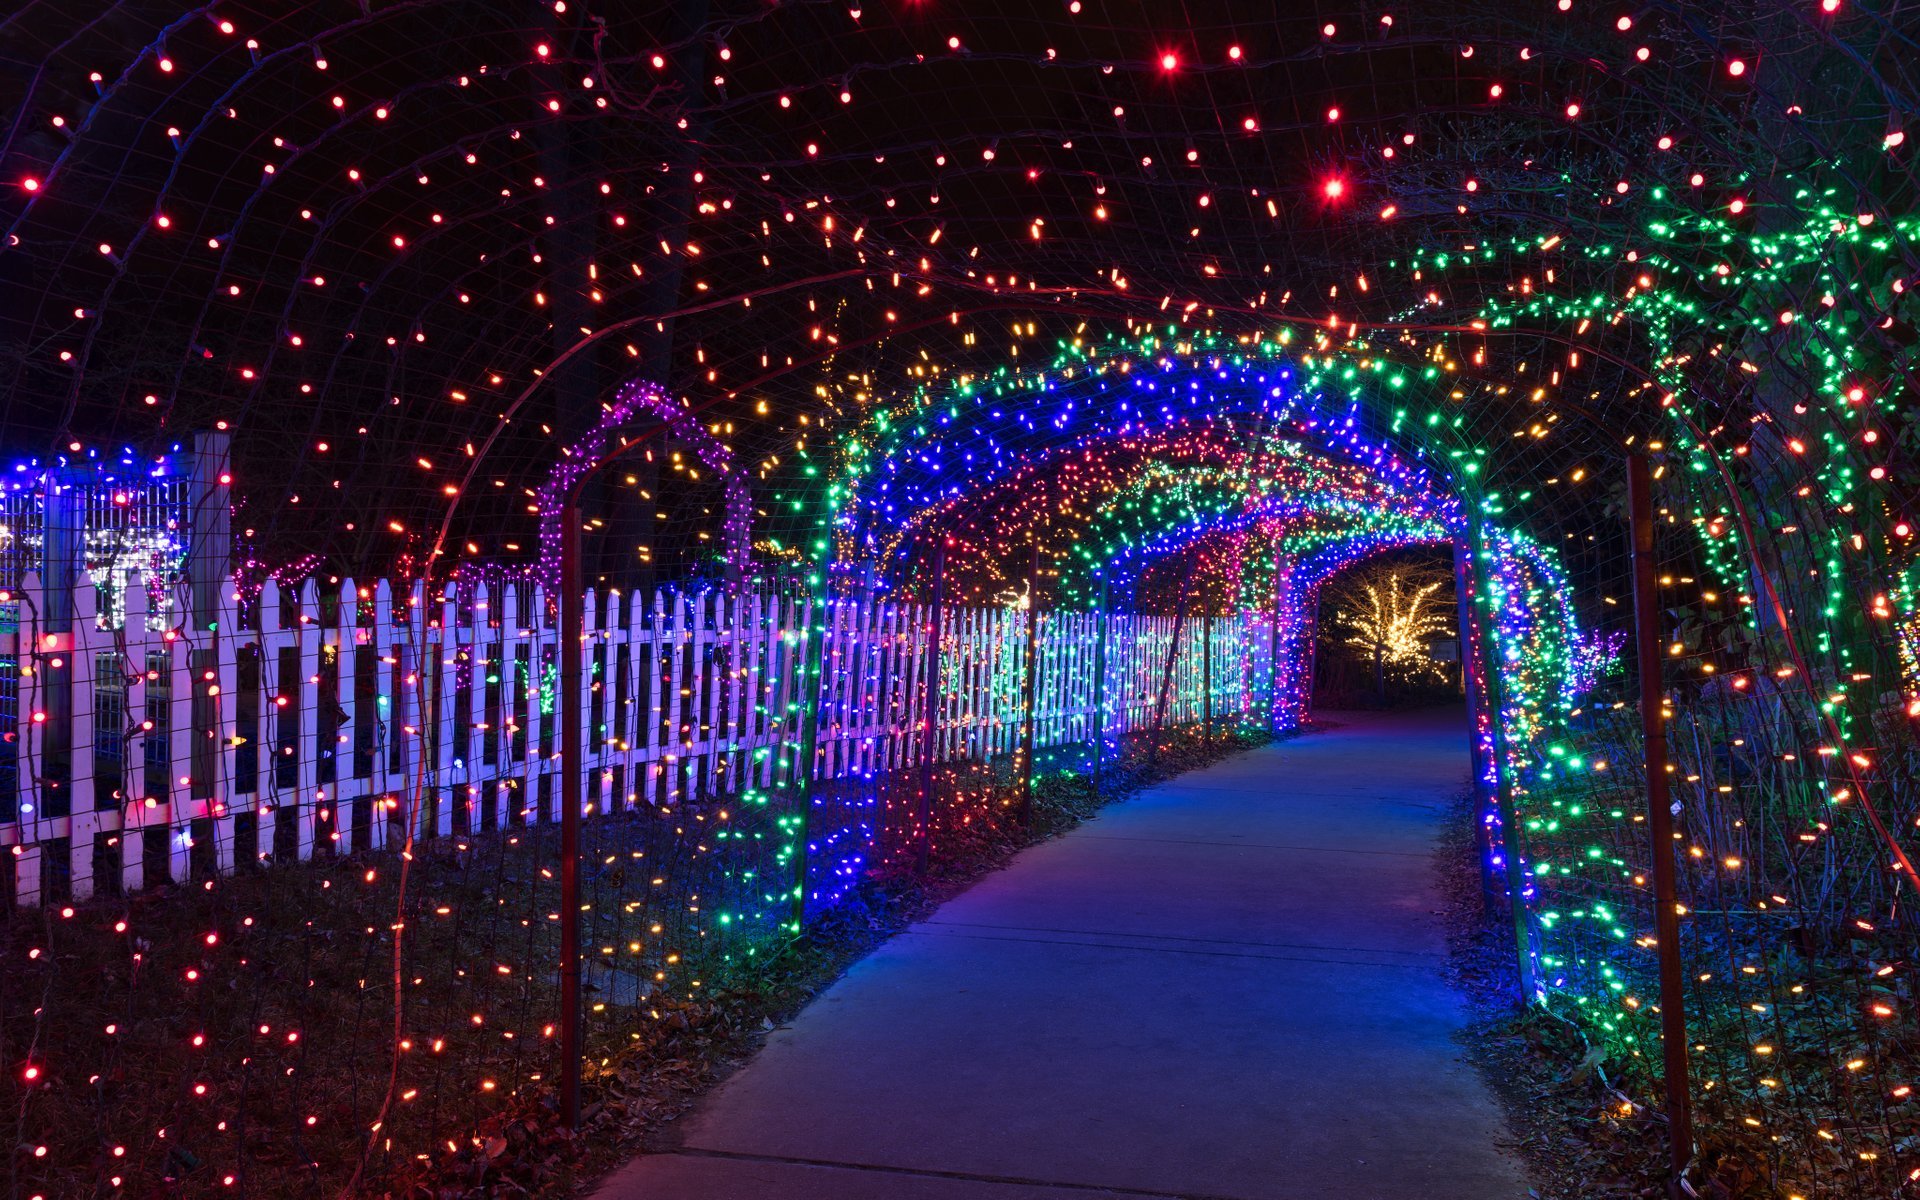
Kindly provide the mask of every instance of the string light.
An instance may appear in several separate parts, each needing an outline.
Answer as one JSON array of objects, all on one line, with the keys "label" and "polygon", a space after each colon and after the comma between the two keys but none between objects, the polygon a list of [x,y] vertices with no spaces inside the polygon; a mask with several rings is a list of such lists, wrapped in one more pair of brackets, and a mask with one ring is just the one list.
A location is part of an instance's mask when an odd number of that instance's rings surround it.
[{"label": "string light", "polygon": [[[155,458],[87,449],[107,433],[157,447],[180,430],[230,423],[242,460],[234,517],[241,607],[319,613],[326,590],[390,573],[389,609],[463,627],[443,718],[397,729],[427,670],[361,623],[285,673],[271,655],[170,698],[132,663],[122,749],[222,696],[258,693],[265,714],[222,761],[261,761],[275,791],[192,796],[273,840],[283,791],[333,815],[341,762],[372,756],[363,716],[323,738],[300,688],[382,677],[369,704],[398,747],[474,742],[550,756],[554,663],[485,658],[507,583],[554,584],[560,501],[587,463],[632,440],[585,505],[597,596],[660,609],[757,727],[801,716],[806,701],[755,692],[724,656],[725,603],[809,604],[799,625],[927,600],[932,548],[944,549],[946,602],[991,613],[1001,655],[1021,614],[1207,612],[1235,637],[1278,644],[1275,726],[1296,724],[1308,701],[1301,657],[1319,587],[1382,552],[1463,545],[1474,645],[1494,680],[1474,733],[1513,822],[1481,813],[1491,855],[1520,898],[1540,999],[1592,1037],[1630,1106],[1654,1100],[1646,839],[1636,821],[1621,542],[1611,491],[1626,449],[1655,455],[1683,864],[1695,1028],[1713,1158],[1805,1195],[1847,1179],[1888,1195],[1915,1169],[1903,1029],[1911,947],[1888,870],[1912,835],[1906,746],[1920,701],[1920,598],[1908,429],[1914,305],[1906,97],[1870,70],[1846,119],[1807,80],[1879,57],[1899,21],[1850,17],[1837,0],[1768,17],[1590,11],[1567,0],[1517,26],[1485,4],[1276,26],[1271,48],[1186,29],[1091,29],[1077,0],[1031,23],[853,9],[836,32],[791,12],[678,38],[565,3],[537,35],[480,22],[451,33],[406,8],[336,19],[314,9],[257,32],[217,17],[52,38],[10,149],[6,243],[27,280],[12,378],[20,428],[66,449],[5,481],[3,553],[29,558],[46,538],[30,503],[47,471],[110,476],[139,518],[88,527],[80,551],[110,624],[132,604],[165,649],[181,642],[185,526],[147,518]],[[47,970],[51,945],[132,962],[104,1046],[12,1064],[30,1116],[71,1095],[103,1095],[153,1035],[135,1008],[195,1013],[167,1049],[206,1058],[169,1096],[130,1098],[86,1132],[22,1140],[42,1191],[249,1179],[242,1114],[282,1113],[311,1134],[297,1155],[433,1153],[546,1075],[539,943],[552,917],[454,883],[409,914],[473,1004],[424,1010],[403,1040],[409,1078],[380,1129],[350,1128],[301,1089],[331,1070],[313,1039],[333,997],[381,1009],[397,874],[384,860],[289,870],[279,899],[220,869],[182,888],[177,946],[146,906],[59,906],[50,930],[7,941],[2,972]],[[738,964],[789,933],[797,855],[819,864],[799,899],[822,906],[903,857],[890,800],[867,795],[807,830],[775,785],[700,790],[666,765],[647,780],[600,778],[597,803],[659,824],[619,877],[661,930],[599,926],[611,959],[660,995],[694,995],[692,959]],[[472,861],[540,878],[529,848],[555,801],[468,773],[427,803],[363,796]],[[225,1012],[223,993],[268,1004],[263,963],[331,962],[309,919],[362,966],[322,975],[288,1012]],[[125,794],[102,861],[146,854],[145,823],[183,776],[156,751],[153,787]],[[59,669],[28,645],[10,669],[24,729],[72,723],[32,690]],[[19,787],[9,861],[30,864],[64,800]],[[587,684],[604,727],[641,706],[610,647]],[[889,695],[880,651],[820,668],[852,697]],[[197,861],[236,842],[156,825],[155,855]],[[1386,70],[1424,87],[1421,110],[1372,112]],[[994,713],[1014,711],[1017,674],[981,654]],[[710,713],[665,732],[679,746],[732,726]],[[954,811],[985,823],[995,803],[975,788]],[[661,688],[695,667],[646,661]],[[482,956],[450,930],[492,930]]]}]

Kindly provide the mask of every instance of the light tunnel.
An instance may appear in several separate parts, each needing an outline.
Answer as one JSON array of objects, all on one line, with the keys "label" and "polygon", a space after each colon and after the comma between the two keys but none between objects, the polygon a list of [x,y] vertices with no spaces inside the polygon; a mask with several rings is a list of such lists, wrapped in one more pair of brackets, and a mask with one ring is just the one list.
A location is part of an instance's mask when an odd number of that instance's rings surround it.
[{"label": "light tunnel", "polygon": [[1319,592],[1329,578],[1372,555],[1417,546],[1456,547],[1465,641],[1478,649],[1464,661],[1493,685],[1487,721],[1499,720],[1517,755],[1578,704],[1619,648],[1585,623],[1556,553],[1478,507],[1470,478],[1422,442],[1419,427],[1378,419],[1380,399],[1336,395],[1274,342],[1251,354],[1153,344],[1143,350],[1122,345],[1102,355],[1066,344],[1050,369],[1008,380],[958,380],[915,390],[896,404],[875,407],[837,435],[831,480],[833,570],[904,598],[923,598],[932,555],[942,554],[949,593],[976,602],[1053,608],[1259,614],[1272,636],[1271,726],[1280,732],[1298,727],[1307,709]]}]

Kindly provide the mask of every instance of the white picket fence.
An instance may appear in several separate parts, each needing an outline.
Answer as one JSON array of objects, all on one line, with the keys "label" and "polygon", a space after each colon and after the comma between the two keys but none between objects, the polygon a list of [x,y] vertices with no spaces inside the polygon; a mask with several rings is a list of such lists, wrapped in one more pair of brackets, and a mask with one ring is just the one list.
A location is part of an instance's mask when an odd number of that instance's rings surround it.
[{"label": "white picket fence", "polygon": [[[269,582],[243,625],[237,596],[227,595],[212,630],[158,629],[142,589],[130,588],[117,628],[100,621],[94,587],[75,593],[70,634],[49,629],[47,600],[30,574],[13,597],[19,613],[13,660],[0,685],[0,870],[0,884],[24,907],[230,870],[251,858],[295,859],[388,847],[412,830],[424,838],[557,820],[559,632],[538,589],[514,585],[428,599],[419,587],[399,598],[387,581],[286,594]],[[799,694],[807,640],[804,602],[769,594],[661,591],[649,597],[587,594],[583,676],[589,813],[721,798],[791,780],[806,698]],[[934,726],[925,730],[929,610],[866,599],[833,601],[826,612],[814,779],[869,775],[919,763],[925,735],[935,761],[990,760],[1020,747],[1028,615],[1020,610],[955,607],[943,609]],[[1042,613],[1034,687],[1036,748],[1109,741],[1152,725],[1177,621],[1172,616]],[[1264,711],[1270,679],[1271,623],[1264,613],[1188,620],[1181,632],[1165,721],[1173,726]],[[1095,678],[1104,624],[1105,679]]]}]

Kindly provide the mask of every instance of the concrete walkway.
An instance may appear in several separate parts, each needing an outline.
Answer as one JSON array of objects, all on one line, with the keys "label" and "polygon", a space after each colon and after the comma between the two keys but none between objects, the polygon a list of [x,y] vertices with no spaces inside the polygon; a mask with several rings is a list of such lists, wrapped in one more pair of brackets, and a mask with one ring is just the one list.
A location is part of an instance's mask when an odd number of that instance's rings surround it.
[{"label": "concrete walkway", "polygon": [[1507,1136],[1495,1103],[1454,1042],[1464,1004],[1442,979],[1444,948],[1430,853],[1446,800],[1465,784],[1464,720],[1451,714],[1385,718],[1346,715],[1347,727],[1254,751],[1146,792],[1058,840],[1033,848],[855,966],[678,1127],[679,1150],[638,1159],[606,1182],[600,1200],[1093,1200],[1103,1197],[1257,1200],[1525,1200],[1522,1169],[1495,1144]]}]

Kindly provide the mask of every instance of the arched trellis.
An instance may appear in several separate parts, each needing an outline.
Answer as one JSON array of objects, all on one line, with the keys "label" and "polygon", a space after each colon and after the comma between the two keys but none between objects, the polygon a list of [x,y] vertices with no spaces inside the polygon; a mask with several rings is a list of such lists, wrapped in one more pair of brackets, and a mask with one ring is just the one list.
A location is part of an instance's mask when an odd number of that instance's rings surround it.
[{"label": "arched trellis", "polygon": [[1429,536],[1390,537],[1369,533],[1332,543],[1302,557],[1281,551],[1275,566],[1274,633],[1276,671],[1285,671],[1274,683],[1270,721],[1276,731],[1290,731],[1301,727],[1311,716],[1312,686],[1320,612],[1320,596],[1323,584],[1341,572],[1379,555],[1413,547],[1457,544],[1466,535],[1463,525],[1440,526]]},{"label": "arched trellis", "polygon": [[[1176,562],[1175,631],[1165,662],[1170,677],[1198,561],[1210,556],[1230,578],[1231,606],[1263,617],[1270,642],[1266,726],[1277,733],[1298,730],[1308,718],[1320,588],[1331,576],[1372,555],[1419,546],[1453,546],[1477,805],[1490,892],[1496,864],[1514,896],[1531,896],[1532,876],[1512,802],[1546,743],[1617,656],[1621,639],[1587,632],[1556,554],[1493,516],[1471,468],[1431,469],[1450,458],[1425,429],[1392,430],[1404,451],[1368,436],[1354,409],[1300,388],[1286,363],[1257,359],[1230,369],[1216,359],[1183,367],[1164,358],[1086,372],[1058,400],[1052,428],[1036,429],[1029,411],[1001,393],[945,409],[926,399],[868,422],[846,444],[837,526],[842,542],[876,555],[904,583],[913,572],[916,548],[934,540],[949,570],[955,555],[976,557],[993,583],[1007,583],[1027,558],[1022,604],[1041,604],[1041,546],[1096,581],[1101,610],[1116,592],[1138,602],[1140,577],[1164,563]],[[1516,949],[1530,991],[1540,953],[1523,904],[1515,904]],[[1079,427],[1070,429],[1084,390],[1098,398]],[[1070,543],[1108,526],[1113,534],[1092,547]]]},{"label": "arched trellis", "polygon": [[[1271,727],[1292,730],[1305,720],[1315,604],[1324,580],[1367,556],[1402,547],[1448,545],[1475,568],[1484,614],[1467,638],[1486,643],[1472,659],[1504,679],[1488,721],[1510,774],[1616,657],[1619,642],[1586,631],[1555,553],[1482,512],[1468,472],[1435,470],[1424,429],[1395,429],[1400,449],[1368,433],[1351,408],[1304,382],[1287,358],[1271,349],[1233,362],[1220,355],[1183,361],[1163,355],[1065,356],[1057,380],[997,388],[978,383],[923,391],[845,432],[835,466],[840,488],[835,531],[846,550],[872,556],[882,576],[911,591],[917,550],[937,536],[948,574],[963,576],[974,559],[983,599],[1009,588],[1037,602],[1043,547],[1055,605],[1140,601],[1140,578],[1169,561],[1185,577],[1203,560],[1224,579],[1211,602],[1269,615],[1275,638]],[[1043,425],[1033,414],[1035,394],[1054,417]],[[1174,605],[1188,604],[1183,581]]]},{"label": "arched trellis", "polygon": [[720,476],[726,493],[722,557],[728,582],[736,585],[750,572],[753,502],[744,472],[736,469],[732,450],[712,434],[687,407],[674,401],[657,383],[636,376],[620,386],[612,402],[604,406],[598,424],[582,440],[566,448],[546,482],[535,492],[540,524],[540,556],[532,574],[549,596],[557,596],[561,574],[564,512],[570,498],[587,477],[612,458],[628,451],[636,442],[626,429],[637,418],[650,417],[663,423],[666,434],[689,445],[702,464]]}]

